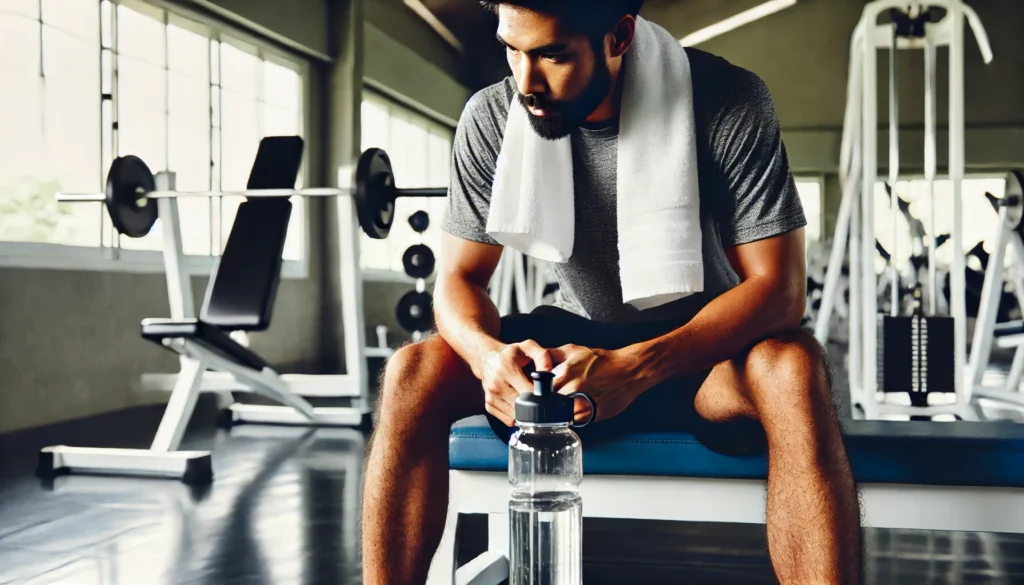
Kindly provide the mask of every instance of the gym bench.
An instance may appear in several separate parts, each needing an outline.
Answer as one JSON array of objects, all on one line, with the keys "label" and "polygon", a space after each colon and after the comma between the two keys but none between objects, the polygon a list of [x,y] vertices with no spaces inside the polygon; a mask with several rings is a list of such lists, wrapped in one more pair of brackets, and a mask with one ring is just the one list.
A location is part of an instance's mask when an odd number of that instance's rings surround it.
[{"label": "gym bench", "polygon": [[[853,421],[846,421],[842,433],[862,500],[864,526],[903,529],[1024,533],[1024,427],[1013,423]],[[687,433],[650,432],[633,434],[612,440],[584,442],[584,479],[581,486],[584,517],[644,519],[701,522],[765,523],[766,456],[729,457],[710,451]],[[432,562],[428,584],[495,585],[508,578],[508,447],[496,437],[483,417],[472,417],[454,425],[450,437],[450,505],[443,540]],[[488,551],[460,568],[455,564],[460,514],[488,514]]]},{"label": "gym bench", "polygon": [[[149,449],[122,449],[58,446],[45,447],[40,453],[37,474],[44,477],[73,472],[178,478],[189,485],[211,483],[213,470],[209,451],[178,451],[201,392],[207,370],[229,375],[236,385],[277,403],[273,406],[236,403],[228,390],[220,392],[220,406],[224,408],[222,422],[232,424],[239,422],[364,427],[370,423],[370,409],[366,397],[365,366],[361,353],[363,339],[360,318],[346,318],[346,334],[355,339],[346,341],[346,357],[350,357],[349,347],[356,349],[355,358],[348,366],[357,373],[349,376],[361,389],[351,407],[313,407],[290,383],[270,367],[264,359],[235,340],[229,333],[263,331],[269,327],[279,281],[292,204],[286,196],[252,198],[240,204],[222,255],[212,273],[198,319],[181,310],[186,303],[172,302],[179,291],[190,291],[189,278],[180,265],[181,245],[176,198],[168,197],[156,199],[166,242],[165,257],[173,317],[141,321],[142,337],[180,355],[181,367],[159,426]],[[301,141],[289,138],[267,137],[261,142],[249,181],[249,189],[286,189],[294,185],[301,162]],[[354,206],[351,201],[339,206],[339,221],[349,225],[342,239],[352,248],[342,265],[343,276],[353,276],[357,267]],[[349,291],[346,317],[361,309],[361,293],[349,286]],[[291,146],[286,153],[280,145]]]}]

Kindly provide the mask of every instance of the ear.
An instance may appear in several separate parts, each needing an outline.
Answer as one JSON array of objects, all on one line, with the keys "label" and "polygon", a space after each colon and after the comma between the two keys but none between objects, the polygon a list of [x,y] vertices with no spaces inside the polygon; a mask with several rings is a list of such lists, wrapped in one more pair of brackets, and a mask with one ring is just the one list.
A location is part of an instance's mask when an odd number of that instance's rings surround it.
[{"label": "ear", "polygon": [[634,17],[630,15],[626,15],[619,21],[611,32],[611,36],[610,57],[617,57],[622,56],[631,47],[634,38],[636,23]]}]

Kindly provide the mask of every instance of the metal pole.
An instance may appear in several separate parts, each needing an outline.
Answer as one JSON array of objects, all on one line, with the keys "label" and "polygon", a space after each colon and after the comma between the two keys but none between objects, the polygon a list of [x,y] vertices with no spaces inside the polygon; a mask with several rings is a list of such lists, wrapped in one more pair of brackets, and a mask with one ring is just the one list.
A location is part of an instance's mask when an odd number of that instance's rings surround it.
[{"label": "metal pole", "polygon": [[978,314],[976,321],[968,372],[968,387],[972,389],[981,383],[989,362],[995,327],[1004,280],[1003,269],[1006,248],[1011,231],[1007,225],[1008,208],[1004,206],[999,209],[998,218],[999,229],[996,234],[994,246],[985,274]]},{"label": "metal pole", "polygon": [[[864,38],[862,107],[862,153],[863,175],[861,187],[862,197],[860,279],[862,346],[861,352],[865,409],[870,418],[877,389],[877,277],[875,271],[874,189],[877,176],[877,58],[876,37],[874,23],[870,22]],[[857,293],[851,290],[851,297]]]},{"label": "metal pole", "polygon": [[937,55],[936,46],[926,34],[924,51],[925,63],[925,134],[924,145],[925,175],[930,211],[930,218],[928,229],[930,240],[928,250],[929,314],[936,315],[938,311],[938,297],[940,289],[937,277],[936,256],[937,249],[935,199],[935,182],[937,171],[937,149],[936,134],[937,130],[936,109],[936,61]]},{"label": "metal pole", "polygon": [[892,233],[893,237],[890,258],[891,288],[891,299],[890,314],[895,317],[899,315],[899,302],[900,280],[897,255],[898,251],[898,220],[900,216],[898,204],[897,182],[899,177],[899,128],[898,119],[899,115],[898,98],[898,30],[895,22],[892,26],[892,44],[890,52],[889,75],[889,176],[891,207],[893,226]]},{"label": "metal pole", "polygon": [[969,404],[973,389],[970,384],[964,385],[964,367],[967,362],[966,347],[966,297],[965,266],[962,226],[962,182],[965,164],[964,153],[965,146],[964,125],[964,15],[962,4],[957,10],[950,10],[948,17],[951,27],[949,57],[949,174],[953,189],[953,225],[952,229],[953,265],[951,276],[951,313],[954,319],[955,361],[955,392],[965,404]]}]

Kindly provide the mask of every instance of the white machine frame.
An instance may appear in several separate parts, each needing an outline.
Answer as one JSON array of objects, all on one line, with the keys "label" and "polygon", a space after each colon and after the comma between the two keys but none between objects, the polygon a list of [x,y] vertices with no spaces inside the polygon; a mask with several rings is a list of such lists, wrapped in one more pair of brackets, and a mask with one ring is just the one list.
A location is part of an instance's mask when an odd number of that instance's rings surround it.
[{"label": "white machine frame", "polygon": [[[354,199],[341,195],[338,206],[339,244],[342,250],[340,270],[344,335],[344,353],[349,374],[333,376],[281,376],[268,367],[259,372],[239,365],[189,340],[176,340],[165,343],[181,355],[179,373],[171,375],[174,381],[167,406],[151,446],[147,449],[121,449],[57,446],[45,447],[41,453],[39,473],[49,475],[65,470],[90,473],[168,477],[192,481],[209,481],[208,475],[197,478],[188,473],[199,461],[210,456],[209,451],[177,451],[201,392],[217,392],[219,406],[229,411],[233,422],[266,423],[292,425],[331,425],[357,427],[363,424],[371,412],[363,323],[362,277],[359,267],[359,243]],[[164,240],[163,253],[172,320],[188,319],[196,316],[189,274],[185,269],[177,201],[173,198],[157,199]],[[255,392],[282,405],[243,405],[234,400],[233,391]],[[313,407],[304,397],[354,398],[351,407]],[[162,172],[155,176],[157,189],[174,190],[174,173]]]},{"label": "white machine frame", "polygon": [[[765,481],[747,480],[637,476],[586,476],[581,485],[584,517],[705,522],[765,523]],[[451,496],[445,531],[430,570],[427,585],[496,585],[508,578],[509,564],[508,500],[510,491],[507,473],[451,470],[450,474]],[[874,527],[904,529],[1024,533],[1024,489],[1017,488],[879,484],[862,484],[863,525]],[[458,518],[460,514],[485,514],[489,516],[488,551],[459,568],[455,562]],[[623,497],[623,494],[643,494],[643,497]]]},{"label": "white machine frame", "polygon": [[[970,22],[986,64],[993,58],[986,32],[974,11],[961,0],[877,0],[867,5],[852,37],[848,96],[840,158],[840,170],[843,193],[815,334],[819,341],[826,344],[831,316],[839,290],[839,277],[848,248],[850,263],[850,324],[849,364],[851,400],[856,418],[878,419],[888,415],[922,415],[953,414],[971,421],[975,416],[970,405],[972,387],[965,383],[966,352],[965,259],[962,253],[952,255],[950,316],[954,317],[955,401],[949,404],[936,404],[920,407],[894,403],[879,395],[878,371],[877,276],[875,266],[874,189],[878,174],[878,145],[877,62],[879,49],[925,51],[925,177],[930,183],[932,196],[937,172],[936,64],[938,47],[949,47],[949,135],[948,174],[953,186],[954,222],[951,245],[956,252],[962,250],[962,181],[965,173],[964,70],[965,21]],[[933,6],[947,10],[943,20],[925,25],[925,38],[894,38],[892,25],[877,25],[879,15],[890,9],[925,10]],[[938,284],[935,269],[935,234],[932,228],[929,262],[930,315],[936,312]],[[891,119],[890,144],[890,180],[898,177],[898,125]]]},{"label": "white machine frame", "polygon": [[516,250],[507,247],[504,251],[490,283],[490,296],[502,316],[511,314],[513,307],[513,290],[515,294],[515,307],[518,313],[528,313],[544,303],[544,291],[548,283],[556,282],[550,263],[526,255]]},{"label": "white machine frame", "polygon": [[[1019,305],[1024,308],[1024,242],[1015,227],[1021,220],[1021,201],[1015,205],[1001,204],[999,208],[999,229],[993,244],[993,250],[987,266],[974,333],[968,371],[968,378],[975,398],[989,400],[1009,405],[1018,409],[1024,409],[1024,395],[1020,391],[1020,384],[1024,368],[1024,333],[999,337],[995,336],[998,309],[1008,274]],[[984,376],[989,364],[993,344],[1003,348],[1015,348],[1014,356],[1004,388],[994,388],[984,384]],[[1008,245],[1013,260],[1009,267],[1003,267]]]}]

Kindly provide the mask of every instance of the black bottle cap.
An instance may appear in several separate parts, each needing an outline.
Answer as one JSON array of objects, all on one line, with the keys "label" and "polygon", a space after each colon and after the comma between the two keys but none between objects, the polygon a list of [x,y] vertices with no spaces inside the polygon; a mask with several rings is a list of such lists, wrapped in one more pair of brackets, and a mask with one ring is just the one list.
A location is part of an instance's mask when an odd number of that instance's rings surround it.
[{"label": "black bottle cap", "polygon": [[545,371],[532,372],[531,377],[534,381],[534,393],[520,394],[515,403],[515,416],[517,422],[536,424],[571,423],[574,419],[574,400],[564,395],[555,393],[553,389],[554,373]]}]

